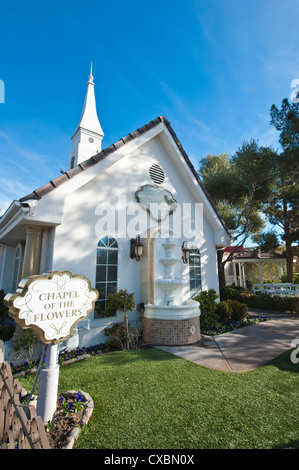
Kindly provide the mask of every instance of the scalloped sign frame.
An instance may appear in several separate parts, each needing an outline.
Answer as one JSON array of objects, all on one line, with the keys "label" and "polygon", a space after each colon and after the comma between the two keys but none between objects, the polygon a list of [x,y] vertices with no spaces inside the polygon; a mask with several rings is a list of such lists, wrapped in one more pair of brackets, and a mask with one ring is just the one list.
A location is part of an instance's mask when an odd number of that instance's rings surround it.
[{"label": "scalloped sign frame", "polygon": [[94,309],[95,303],[99,295],[97,289],[91,288],[89,280],[81,275],[74,275],[67,271],[57,271],[31,277],[23,280],[19,283],[17,291],[12,294],[7,294],[4,300],[8,306],[10,315],[21,328],[26,329],[30,328],[34,331],[37,337],[45,344],[58,343],[69,338],[73,331],[74,326],[80,321],[87,318],[90,312]]},{"label": "scalloped sign frame", "polygon": [[140,189],[135,192],[135,198],[154,220],[161,222],[174,213],[178,205],[177,201],[174,199],[172,194],[167,190],[163,188],[156,185],[145,184]]}]

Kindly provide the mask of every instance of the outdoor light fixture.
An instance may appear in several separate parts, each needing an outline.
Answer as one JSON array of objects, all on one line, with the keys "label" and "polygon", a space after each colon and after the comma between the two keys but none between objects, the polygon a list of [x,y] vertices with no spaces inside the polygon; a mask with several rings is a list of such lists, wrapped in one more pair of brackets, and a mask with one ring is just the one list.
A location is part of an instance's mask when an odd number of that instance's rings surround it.
[{"label": "outdoor light fixture", "polygon": [[187,241],[184,241],[182,244],[182,259],[184,264],[187,264],[189,259],[190,250],[187,246]]},{"label": "outdoor light fixture", "polygon": [[143,315],[145,310],[144,303],[141,303],[137,305],[137,309],[140,314]]},{"label": "outdoor light fixture", "polygon": [[140,235],[137,235],[136,239],[132,238],[130,241],[130,255],[131,259],[136,259],[136,261],[140,261],[140,257],[142,256],[143,250],[143,245],[140,238]]}]

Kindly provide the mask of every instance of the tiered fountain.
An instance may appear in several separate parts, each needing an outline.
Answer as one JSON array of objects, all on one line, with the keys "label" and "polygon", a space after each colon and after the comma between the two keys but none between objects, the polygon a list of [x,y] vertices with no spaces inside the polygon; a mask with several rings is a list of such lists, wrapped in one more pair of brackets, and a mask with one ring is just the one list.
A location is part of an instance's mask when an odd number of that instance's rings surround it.
[{"label": "tiered fountain", "polygon": [[189,279],[182,276],[182,265],[180,240],[168,237],[169,238],[155,238],[152,250],[149,250],[148,256],[154,256],[153,267],[148,281],[153,283],[151,291],[152,295],[151,302],[145,303],[145,309],[143,322],[144,332],[143,336],[145,341],[153,344],[168,345],[191,344],[200,340],[200,329],[199,318],[200,314],[199,303],[189,298]]}]

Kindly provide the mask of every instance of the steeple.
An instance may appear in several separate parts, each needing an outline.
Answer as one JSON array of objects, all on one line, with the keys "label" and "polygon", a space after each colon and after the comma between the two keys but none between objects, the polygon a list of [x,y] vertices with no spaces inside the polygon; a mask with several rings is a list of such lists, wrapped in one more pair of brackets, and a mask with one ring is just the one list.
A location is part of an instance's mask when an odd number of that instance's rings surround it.
[{"label": "steeple", "polygon": [[96,105],[93,76],[92,73],[92,62],[91,65],[90,74],[88,78],[87,89],[82,112],[81,117],[75,132],[72,137],[73,143],[73,149],[69,156],[69,163],[68,168],[72,168],[82,162],[101,151],[101,142],[104,136],[97,114]]}]

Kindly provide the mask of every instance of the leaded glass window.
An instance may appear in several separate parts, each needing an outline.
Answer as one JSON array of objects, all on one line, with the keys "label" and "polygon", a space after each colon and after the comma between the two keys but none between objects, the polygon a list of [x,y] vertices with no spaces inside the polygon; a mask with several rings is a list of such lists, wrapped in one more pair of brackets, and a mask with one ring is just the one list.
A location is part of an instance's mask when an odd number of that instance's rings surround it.
[{"label": "leaded glass window", "polygon": [[21,255],[20,248],[17,248],[16,254],[15,257],[14,265],[13,280],[13,284],[12,288],[13,292],[16,291],[18,285],[19,277],[20,259]]},{"label": "leaded glass window", "polygon": [[199,249],[195,248],[191,248],[190,250],[189,261],[189,266],[190,288],[190,297],[192,298],[199,294],[202,288],[201,275],[201,270],[200,253]]},{"label": "leaded glass window", "polygon": [[95,318],[100,318],[104,317],[104,313],[106,308],[108,293],[117,291],[117,274],[118,252],[118,246],[117,242],[113,237],[106,236],[100,240],[97,247],[96,274],[96,287],[99,292],[99,297],[95,307]]}]

